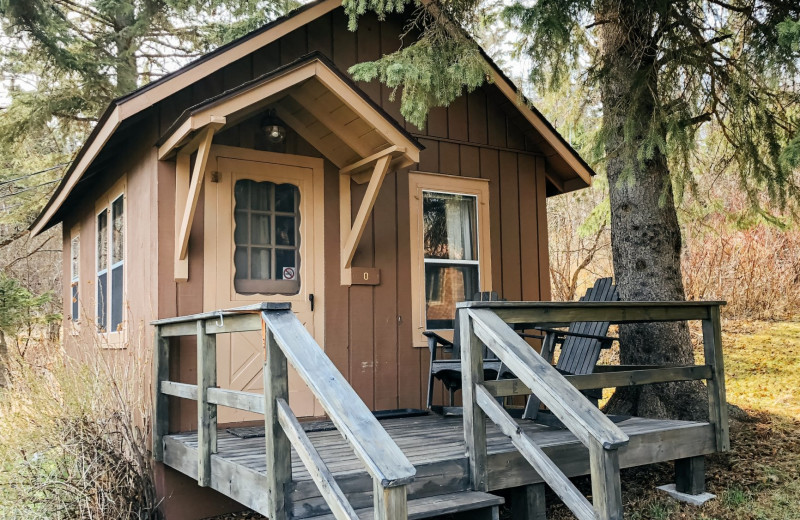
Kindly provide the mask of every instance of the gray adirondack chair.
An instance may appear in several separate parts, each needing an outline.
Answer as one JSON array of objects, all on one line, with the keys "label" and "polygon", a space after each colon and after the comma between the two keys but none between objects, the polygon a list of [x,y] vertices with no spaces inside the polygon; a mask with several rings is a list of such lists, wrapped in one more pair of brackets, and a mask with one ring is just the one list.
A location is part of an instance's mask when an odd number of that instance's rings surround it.
[{"label": "gray adirondack chair", "polygon": [[[594,370],[602,350],[609,348],[617,338],[607,336],[610,322],[573,322],[566,331],[533,326],[533,328],[545,334],[541,354],[547,361],[552,362],[555,347],[560,346],[560,353],[555,368],[561,373],[567,375],[578,375],[591,374]],[[584,302],[612,302],[620,300],[617,290],[610,277],[598,279],[595,283],[580,300]],[[534,395],[528,400],[523,417],[529,419],[536,419],[539,412],[540,402]],[[602,396],[602,391],[594,390],[583,393],[596,404]]]}]

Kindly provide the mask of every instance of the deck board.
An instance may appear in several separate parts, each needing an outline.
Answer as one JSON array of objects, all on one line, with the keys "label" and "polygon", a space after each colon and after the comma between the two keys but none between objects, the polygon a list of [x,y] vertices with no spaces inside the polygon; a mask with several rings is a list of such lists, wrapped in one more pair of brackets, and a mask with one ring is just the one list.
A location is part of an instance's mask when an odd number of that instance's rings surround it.
[{"label": "deck board", "polygon": [[[417,479],[408,487],[410,499],[460,491],[468,489],[468,474],[461,418],[430,415],[420,417],[387,419],[380,422],[417,470]],[[715,449],[713,428],[709,423],[638,418],[634,417],[617,424],[632,439],[627,447],[620,449],[621,468],[712,453]],[[264,494],[266,478],[265,439],[261,437],[241,439],[222,429],[218,434],[218,453],[212,456],[212,487],[255,510],[265,512]],[[309,437],[355,508],[371,506],[372,483],[362,464],[346,442],[337,431],[308,432]],[[487,442],[489,458],[489,489],[494,490],[541,482],[541,478],[532,469],[498,428],[490,423],[487,427]],[[569,477],[589,473],[588,452],[571,432],[520,420],[520,425]],[[300,518],[325,513],[327,509],[308,473],[293,449],[292,456],[293,481],[289,490],[294,518]],[[170,434],[164,438],[164,463],[196,479],[197,473],[197,432]]]}]

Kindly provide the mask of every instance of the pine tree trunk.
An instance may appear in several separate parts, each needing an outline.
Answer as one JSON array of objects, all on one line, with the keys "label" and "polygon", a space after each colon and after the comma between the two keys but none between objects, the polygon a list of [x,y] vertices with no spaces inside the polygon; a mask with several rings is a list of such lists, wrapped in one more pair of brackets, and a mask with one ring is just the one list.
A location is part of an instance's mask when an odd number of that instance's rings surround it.
[{"label": "pine tree trunk", "polygon": [[[600,26],[600,40],[604,66],[601,82],[611,215],[611,231],[614,272],[621,299],[625,301],[683,301],[685,297],[680,264],[681,236],[666,157],[658,150],[647,160],[640,162],[625,150],[642,150],[650,122],[654,120],[658,88],[656,75],[651,72],[651,60],[655,58],[651,41],[653,16],[643,7],[609,0],[597,14],[597,19],[611,21]],[[688,419],[700,419],[707,416],[707,404],[702,384],[697,382],[633,387],[617,390],[607,407],[608,412],[640,416]],[[632,324],[620,326],[620,362],[626,365],[671,365],[694,364],[694,357],[687,324],[683,323]]]},{"label": "pine tree trunk", "polygon": [[136,61],[136,41],[133,35],[133,26],[137,23],[134,2],[128,2],[119,6],[116,13],[114,27],[115,31],[116,57],[117,95],[124,95],[136,89],[138,85],[138,69]]},{"label": "pine tree trunk", "polygon": [[6,339],[4,332],[0,329],[0,388],[6,387],[8,383],[8,361],[9,363],[8,354],[8,349]]}]

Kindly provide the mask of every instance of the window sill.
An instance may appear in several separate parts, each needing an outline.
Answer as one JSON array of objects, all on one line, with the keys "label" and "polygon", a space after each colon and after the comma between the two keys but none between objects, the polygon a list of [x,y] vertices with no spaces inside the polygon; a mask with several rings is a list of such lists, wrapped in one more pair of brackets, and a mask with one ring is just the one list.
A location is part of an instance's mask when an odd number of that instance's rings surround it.
[{"label": "window sill", "polygon": [[97,334],[100,348],[106,350],[122,350],[127,349],[127,337],[125,327],[120,331],[107,333],[101,332]]}]

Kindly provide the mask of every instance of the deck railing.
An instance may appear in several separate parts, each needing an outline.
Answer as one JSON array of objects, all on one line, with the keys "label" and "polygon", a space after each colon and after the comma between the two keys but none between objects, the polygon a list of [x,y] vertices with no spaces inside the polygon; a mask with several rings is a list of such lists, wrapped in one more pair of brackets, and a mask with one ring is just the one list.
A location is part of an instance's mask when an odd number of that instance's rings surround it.
[{"label": "deck railing", "polygon": [[[463,302],[459,307],[464,384],[463,393],[465,438],[469,457],[471,482],[475,490],[489,489],[487,465],[486,417],[496,423],[524,457],[580,520],[599,519],[621,519],[623,515],[619,471],[620,467],[618,450],[628,443],[628,436],[587,399],[579,390],[707,379],[710,423],[714,426],[717,450],[729,450],[728,421],[722,356],[719,302],[642,303],[636,302],[591,302],[569,303],[541,302]],[[623,323],[702,320],[705,364],[681,367],[614,367],[615,371],[575,376],[563,376],[523,340],[510,326],[564,327],[575,321]],[[589,502],[575,487],[539,446],[532,441],[494,398],[499,397],[533,394],[589,449],[593,504]],[[483,343],[519,378],[500,381],[483,381]]]},{"label": "deck railing", "polygon": [[[292,481],[291,446],[296,451],[335,517],[340,520],[358,520],[356,513],[293,413],[288,402],[288,364],[292,366],[308,386],[334,424],[364,464],[374,483],[374,519],[379,520],[407,519],[407,485],[414,480],[415,469],[392,439],[286,304],[265,303],[240,308],[155,321],[154,402],[154,458],[163,461],[163,436],[168,433],[169,396],[196,400],[198,404],[198,485],[212,486],[211,455],[217,451],[217,405],[258,413],[265,415],[265,454],[267,465],[267,498],[268,518],[282,520],[289,517],[285,487]],[[261,330],[265,346],[264,395],[216,388],[216,334]],[[169,337],[197,336],[197,385],[169,381]]]}]

